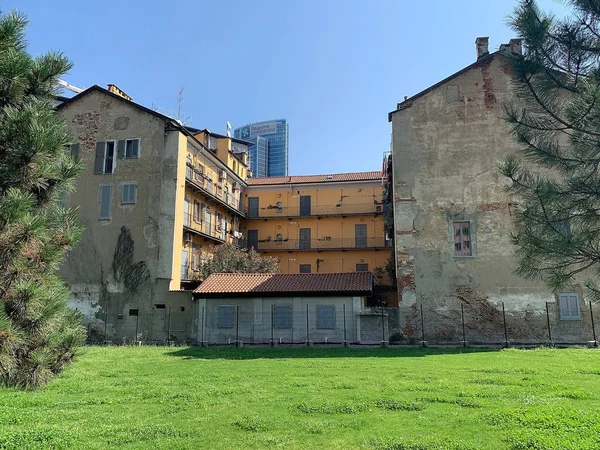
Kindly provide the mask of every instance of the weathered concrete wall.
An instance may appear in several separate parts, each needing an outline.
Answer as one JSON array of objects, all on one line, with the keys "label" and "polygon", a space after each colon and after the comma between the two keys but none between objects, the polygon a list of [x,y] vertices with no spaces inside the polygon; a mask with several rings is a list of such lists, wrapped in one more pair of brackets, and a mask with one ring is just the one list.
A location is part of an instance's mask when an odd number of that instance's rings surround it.
[{"label": "weathered concrete wall", "polygon": [[[514,323],[509,331],[512,339],[540,339],[547,335],[546,316],[546,301],[556,313],[556,297],[542,285],[519,278],[512,272],[517,265],[509,235],[514,229],[514,199],[506,192],[507,180],[498,173],[498,162],[504,156],[514,153],[518,148],[504,119],[503,103],[515,98],[511,89],[510,70],[502,55],[483,59],[472,68],[414,100],[392,116],[395,222],[399,305],[404,334],[421,338],[420,309],[423,305],[427,339],[443,341],[457,339],[462,335],[461,304],[468,318],[466,326],[472,340],[500,340],[504,338],[501,307],[504,301],[508,321]],[[582,319],[577,324],[554,318],[558,338],[584,340],[591,339],[589,312],[581,295]],[[454,257],[453,221],[471,221],[473,257]]]},{"label": "weathered concrete wall", "polygon": [[[196,314],[195,327],[197,331],[196,342],[204,342],[210,344],[224,344],[236,342],[236,338],[244,343],[269,343],[271,339],[271,305],[286,305],[292,307],[291,328],[273,329],[273,339],[285,343],[301,343],[307,340],[307,304],[308,306],[308,316],[309,340],[318,343],[330,342],[335,343],[343,342],[345,324],[347,342],[356,342],[360,341],[360,312],[364,299],[360,297],[279,297],[235,298],[226,297],[196,300],[195,310]],[[335,305],[334,329],[317,329],[316,309],[318,305]],[[226,328],[218,327],[218,309],[220,305],[234,306],[236,309],[235,326]],[[346,319],[344,323],[344,304],[345,305]]]},{"label": "weathered concrete wall", "polygon": [[[162,179],[172,180],[168,186],[173,188],[176,177],[178,140],[176,136],[169,145],[164,144],[167,136],[178,132],[165,133],[165,124],[161,119],[96,90],[59,110],[71,129],[75,142],[80,143],[80,158],[86,169],[78,178],[75,191],[70,195],[70,204],[79,208],[80,220],[85,229],[80,243],[68,256],[61,272],[71,289],[70,304],[84,313],[91,341],[106,340],[117,342],[135,339],[135,328],[144,339],[161,342],[167,339],[168,323],[165,327],[165,313],[170,305],[180,313],[182,307],[190,311],[192,306],[190,293],[183,299],[179,293],[169,293],[169,284],[171,280],[172,252],[159,251],[161,242],[174,236],[173,212],[175,208],[168,193],[161,191]],[[115,169],[113,174],[94,174],[95,148],[96,142],[140,138],[140,158],[118,159],[115,151]],[[99,185],[112,185],[111,220],[99,220]],[[138,187],[136,204],[121,205],[121,185],[125,182],[137,182]],[[185,318],[171,328],[185,328]],[[130,309],[138,309],[138,316],[130,316]],[[167,305],[164,309],[155,309],[157,305]]]}]

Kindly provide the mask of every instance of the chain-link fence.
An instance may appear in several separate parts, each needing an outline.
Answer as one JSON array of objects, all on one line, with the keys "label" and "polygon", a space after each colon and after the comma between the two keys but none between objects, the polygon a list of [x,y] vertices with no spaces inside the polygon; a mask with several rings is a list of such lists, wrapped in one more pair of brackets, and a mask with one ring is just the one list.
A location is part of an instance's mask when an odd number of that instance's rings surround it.
[{"label": "chain-link fence", "polygon": [[237,304],[225,304],[215,299],[201,306],[197,304],[192,312],[170,309],[151,309],[145,312],[129,309],[129,314],[104,311],[95,322],[88,324],[88,344],[111,343],[221,345],[270,345],[275,346],[296,345],[407,345],[480,346],[501,347],[539,345],[596,345],[598,338],[596,325],[600,319],[600,308],[591,303],[583,304],[577,315],[565,318],[555,303],[547,303],[545,308],[516,310],[506,308],[504,303],[492,304],[485,302],[444,307],[419,304],[403,308],[353,308],[352,302],[324,304],[305,304],[301,306],[273,302],[260,307],[248,301]]}]

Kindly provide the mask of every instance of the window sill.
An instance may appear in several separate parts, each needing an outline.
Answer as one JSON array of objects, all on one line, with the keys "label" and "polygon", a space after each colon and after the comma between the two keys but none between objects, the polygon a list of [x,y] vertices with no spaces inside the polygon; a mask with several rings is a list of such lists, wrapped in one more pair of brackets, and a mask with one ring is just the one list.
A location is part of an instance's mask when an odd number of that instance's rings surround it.
[{"label": "window sill", "polygon": [[580,317],[560,317],[559,320],[562,321],[580,321],[583,319]]},{"label": "window sill", "polygon": [[458,255],[454,255],[451,257],[459,259],[474,259],[477,257],[474,255],[464,256]]},{"label": "window sill", "polygon": [[123,203],[122,201],[121,205],[134,205],[137,203],[135,202],[125,202]]}]

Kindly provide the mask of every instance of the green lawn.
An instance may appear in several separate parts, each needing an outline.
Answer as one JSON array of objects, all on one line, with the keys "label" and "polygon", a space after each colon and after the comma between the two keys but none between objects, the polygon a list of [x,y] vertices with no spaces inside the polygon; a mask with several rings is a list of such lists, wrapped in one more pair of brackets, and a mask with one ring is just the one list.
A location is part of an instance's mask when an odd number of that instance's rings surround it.
[{"label": "green lawn", "polygon": [[86,349],[79,360],[44,390],[33,392],[0,389],[0,448],[165,448],[325,448],[452,449],[508,448],[515,449],[600,449],[600,351],[581,349],[560,350],[552,349],[488,351],[411,350],[407,349],[202,349],[151,347],[99,347]]}]

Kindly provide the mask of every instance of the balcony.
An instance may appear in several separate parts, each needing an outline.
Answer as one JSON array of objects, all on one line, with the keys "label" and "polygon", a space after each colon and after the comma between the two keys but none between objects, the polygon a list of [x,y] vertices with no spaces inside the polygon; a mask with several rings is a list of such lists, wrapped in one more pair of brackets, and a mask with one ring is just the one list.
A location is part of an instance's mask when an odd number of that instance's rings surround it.
[{"label": "balcony", "polygon": [[310,209],[300,208],[299,206],[281,207],[274,205],[262,208],[258,211],[248,211],[248,218],[286,218],[309,217],[332,216],[340,216],[363,215],[370,214],[377,215],[385,213],[389,206],[379,203],[370,203],[348,204],[326,205],[313,205]]},{"label": "balcony", "polygon": [[320,239],[292,239],[273,241],[258,241],[257,245],[255,249],[261,251],[297,251],[314,250],[318,251],[325,250],[362,250],[366,249],[370,250],[391,248],[391,241],[387,240],[383,237],[372,237],[370,238],[342,238]]},{"label": "balcony", "polygon": [[205,221],[197,221],[193,219],[191,214],[187,213],[184,213],[183,225],[185,230],[213,240],[219,243],[224,243],[227,241],[228,233],[220,227],[217,227],[216,223],[208,223]]},{"label": "balcony", "polygon": [[182,264],[181,267],[181,275],[180,277],[181,281],[197,281],[200,279],[200,275],[201,273],[199,268],[193,268],[189,265]]},{"label": "balcony", "polygon": [[186,166],[186,186],[187,186],[202,194],[206,195],[232,212],[245,217],[246,212],[242,204],[235,204],[235,196],[231,193],[227,193],[223,190],[219,189],[217,184],[214,183],[205,179],[203,175],[198,172],[195,172],[190,166]]}]

